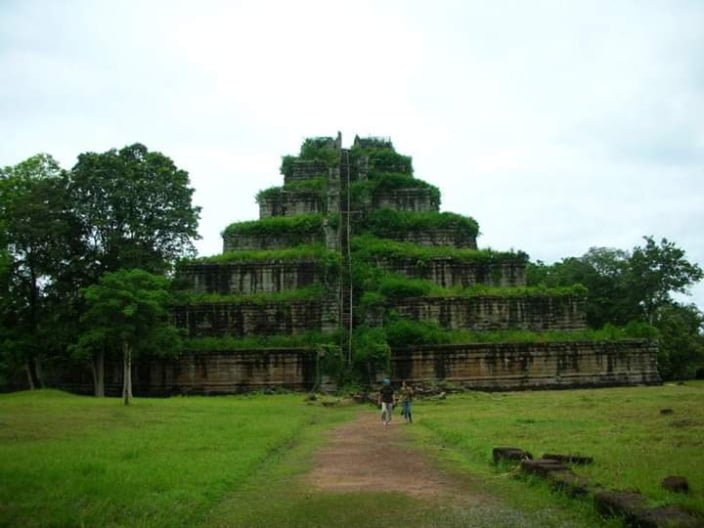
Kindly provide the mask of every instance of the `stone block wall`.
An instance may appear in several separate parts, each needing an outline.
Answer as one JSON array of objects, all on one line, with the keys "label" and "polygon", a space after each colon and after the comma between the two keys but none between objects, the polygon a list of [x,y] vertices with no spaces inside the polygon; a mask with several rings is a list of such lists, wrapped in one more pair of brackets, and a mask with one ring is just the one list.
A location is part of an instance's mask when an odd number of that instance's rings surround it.
[{"label": "stone block wall", "polygon": [[237,303],[202,303],[178,306],[171,311],[172,323],[179,328],[184,328],[190,337],[223,336],[241,337],[256,335],[273,335],[277,334],[294,335],[313,330],[328,333],[334,332],[338,328],[339,314],[337,300],[309,300],[305,301],[255,302],[250,301]]},{"label": "stone block wall", "polygon": [[259,203],[260,215],[260,219],[267,218],[274,216],[293,216],[305,214],[312,214],[325,213],[325,205],[319,193],[311,192],[298,192],[282,190],[278,194],[262,199]]},{"label": "stone block wall", "polygon": [[[133,373],[133,391],[136,396],[162,396],[182,394],[228,394],[275,388],[283,388],[291,390],[309,390],[314,386],[316,377],[314,351],[300,348],[284,349],[269,349],[241,350],[229,352],[209,352],[185,353],[176,358],[162,359],[140,359],[135,362]],[[92,374],[86,363],[59,362],[47,365],[45,375],[48,386],[57,386],[75,393],[93,394]],[[120,396],[122,388],[122,364],[118,361],[105,361],[105,388],[107,396]]]},{"label": "stone block wall", "polygon": [[436,345],[393,350],[391,361],[393,378],[398,381],[405,379],[413,383],[430,380],[444,380],[468,388],[478,390],[507,390],[565,388],[652,384],[657,384],[661,382],[657,369],[657,346],[650,341],[630,339],[613,342],[593,342],[589,341],[549,343]]},{"label": "stone block wall", "polygon": [[439,205],[438,201],[434,199],[430,189],[422,188],[406,188],[389,191],[376,193],[372,200],[372,208],[377,209],[385,208],[400,211],[423,212],[435,212],[439,211]]},{"label": "stone block wall", "polygon": [[402,315],[412,319],[434,322],[447,329],[481,331],[515,330],[542,331],[546,330],[567,331],[586,329],[586,320],[583,297],[573,296],[550,297],[546,296],[478,296],[476,297],[420,297],[405,299],[394,303],[393,307]]},{"label": "stone block wall", "polygon": [[459,248],[477,249],[476,241],[476,237],[457,228],[437,228],[435,229],[428,229],[398,232],[384,235],[384,238],[389,238],[397,241],[414,243],[423,246],[447,246]]},{"label": "stone block wall", "polygon": [[463,261],[451,258],[436,258],[421,262],[411,258],[406,259],[382,260],[377,261],[377,265],[383,270],[404,275],[410,278],[424,279],[429,280],[441,287],[469,287],[477,285],[484,285],[494,287],[525,287],[526,283],[525,263],[521,260],[492,263],[479,263]]},{"label": "stone block wall", "polygon": [[281,292],[304,287],[323,282],[323,274],[317,262],[313,260],[292,260],[290,261],[251,261],[205,264],[192,264],[183,266],[179,272],[179,276],[188,281],[190,290],[195,293],[242,294]]},{"label": "stone block wall", "polygon": [[149,391],[164,394],[218,394],[237,393],[268,388],[311,389],[315,381],[315,364],[313,351],[302,349],[263,349],[261,350],[245,350],[234,353],[211,352],[207,353],[187,354],[173,361],[153,360],[138,366],[136,370],[137,387],[144,387],[145,392]]},{"label": "stone block wall", "polygon": [[412,168],[411,163],[405,163],[401,162],[395,163],[389,163],[385,161],[373,159],[369,159],[367,167],[368,172],[377,171],[412,175]]},{"label": "stone block wall", "polygon": [[322,228],[320,232],[312,233],[294,233],[286,235],[256,234],[250,234],[232,233],[223,235],[223,248],[224,252],[238,250],[255,250],[278,249],[286,249],[300,245],[309,244],[321,244],[325,242],[325,236]]},{"label": "stone block wall", "polygon": [[[433,345],[391,350],[391,377],[396,382],[406,379],[413,384],[441,380],[469,389],[495,391],[534,389],[578,388],[647,384],[657,384],[661,382],[657,369],[657,346],[645,340],[622,340],[615,342],[570,342],[548,343]],[[268,349],[189,353],[170,359],[144,359],[136,362],[133,375],[134,393],[138,396],[159,396],[177,394],[225,394],[279,387],[308,390],[313,387],[317,375],[313,350],[297,349]],[[79,393],[91,394],[93,389],[91,373],[87,365],[63,361],[46,364],[45,377],[48,385]],[[121,363],[107,360],[105,367],[105,386],[107,395],[117,396],[121,393],[122,376]]]},{"label": "stone block wall", "polygon": [[329,169],[325,162],[313,160],[295,160],[293,164],[293,169],[290,175],[284,175],[284,182],[286,184],[309,180],[323,176],[327,176]]}]

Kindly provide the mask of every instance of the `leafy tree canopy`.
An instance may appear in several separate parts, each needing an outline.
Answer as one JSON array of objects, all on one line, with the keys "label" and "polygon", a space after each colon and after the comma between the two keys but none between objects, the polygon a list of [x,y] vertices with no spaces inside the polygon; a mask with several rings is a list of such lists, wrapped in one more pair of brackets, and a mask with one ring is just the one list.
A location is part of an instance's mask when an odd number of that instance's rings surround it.
[{"label": "leafy tree canopy", "polygon": [[46,292],[51,288],[71,257],[71,234],[74,225],[67,197],[65,173],[50,155],[38,154],[14,166],[0,169],[0,242],[2,249],[0,277],[2,284],[2,301],[0,308],[0,332],[3,336],[2,354],[6,360],[11,356],[11,360],[4,363],[15,365],[24,364],[28,374],[30,387],[42,384],[39,357],[44,354],[54,340],[55,332],[51,332],[52,314],[46,305]]},{"label": "leafy tree canopy", "polygon": [[126,404],[132,396],[131,376],[131,362],[134,356],[145,354],[162,355],[176,354],[180,351],[181,343],[177,329],[168,324],[167,313],[170,297],[168,289],[168,279],[139,269],[121,270],[103,275],[97,283],[84,289],[87,310],[82,317],[86,330],[80,337],[73,353],[88,355],[98,348],[121,349],[123,354],[123,395]]},{"label": "leafy tree canopy", "polygon": [[82,235],[97,270],[96,276],[105,271],[136,267],[159,272],[169,267],[180,257],[194,254],[192,240],[198,238],[197,230],[200,208],[192,205],[193,190],[189,185],[188,173],[176,167],[172,160],[158,152],[150,152],[144,145],[136,144],[118,150],[113,149],[103,153],[82,153],[70,174],[70,191],[74,207],[82,227]]},{"label": "leafy tree canopy", "polygon": [[642,321],[654,326],[659,334],[659,362],[661,373],[665,378],[691,376],[696,368],[704,365],[704,315],[693,305],[686,306],[675,302],[672,295],[676,293],[687,293],[689,287],[702,280],[704,273],[698,264],[688,261],[684,250],[664,238],[658,243],[652,236],[645,236],[645,246],[637,246],[630,252],[606,248],[593,248],[581,257],[565,259],[550,266],[538,261],[528,267],[528,283],[535,285],[542,284],[553,287],[564,286],[575,283],[582,283],[588,289],[587,310],[587,321],[592,328],[599,328],[607,324],[625,325],[632,321]]}]

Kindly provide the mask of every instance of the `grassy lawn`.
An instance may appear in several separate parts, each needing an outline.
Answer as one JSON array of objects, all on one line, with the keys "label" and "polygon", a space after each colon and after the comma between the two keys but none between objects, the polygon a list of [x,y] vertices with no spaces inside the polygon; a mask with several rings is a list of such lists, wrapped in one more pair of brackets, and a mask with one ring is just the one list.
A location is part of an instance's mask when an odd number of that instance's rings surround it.
[{"label": "grassy lawn", "polygon": [[302,431],[316,423],[332,424],[347,417],[349,413],[304,404],[302,395],[205,398],[138,399],[129,407],[122,406],[118,400],[83,397],[48,390],[0,396],[0,526],[192,526],[199,523],[211,508],[226,496],[244,485],[261,467],[294,444]]},{"label": "grassy lawn", "polygon": [[[512,479],[507,473],[511,468],[494,466],[491,461],[491,448],[501,446],[520,447],[539,457],[546,453],[580,454],[594,457],[594,465],[573,467],[576,472],[608,488],[640,490],[653,505],[677,503],[704,513],[704,382],[689,382],[684,385],[667,384],[661,387],[640,387],[584,390],[499,393],[470,393],[450,396],[447,400],[418,402],[414,412],[417,418],[413,434],[453,467],[486,478],[487,486],[523,508],[531,509],[543,507],[550,494],[542,481]],[[686,476],[691,488],[689,496],[668,492],[661,488],[661,479],[670,475]],[[672,414],[661,414],[660,409],[672,409]],[[565,500],[552,494],[552,500]]]},{"label": "grassy lawn", "polygon": [[[680,386],[564,391],[450,395],[447,400],[415,402],[415,425],[396,424],[410,434],[420,449],[434,453],[442,467],[467,479],[467,492],[497,499],[463,504],[461,500],[420,500],[393,492],[335,493],[313,491],[297,479],[311,468],[311,454],[323,441],[325,431],[352,418],[358,412],[377,412],[371,407],[349,406],[330,408],[305,403],[302,395],[138,399],[128,408],[117,400],[82,397],[51,390],[0,395],[0,526],[86,526],[319,527],[373,527],[419,526],[440,528],[479,527],[559,527],[620,526],[619,521],[601,522],[588,501],[575,500],[551,492],[541,480],[514,479],[509,467],[495,467],[491,462],[492,446],[516,446],[539,456],[546,452],[586,454],[595,457],[594,465],[575,468],[578,473],[611,488],[639,488],[654,504],[679,503],[704,512],[704,383],[690,383]],[[659,487],[663,477],[674,474],[688,477],[692,490],[688,497],[666,492]],[[660,414],[662,408],[672,408],[673,414]]]}]

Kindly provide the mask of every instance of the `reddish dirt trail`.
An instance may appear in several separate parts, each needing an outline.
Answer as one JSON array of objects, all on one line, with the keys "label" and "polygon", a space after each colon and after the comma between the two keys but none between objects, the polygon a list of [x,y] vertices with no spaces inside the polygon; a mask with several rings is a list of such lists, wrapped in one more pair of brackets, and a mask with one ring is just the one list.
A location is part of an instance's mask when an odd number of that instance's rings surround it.
[{"label": "reddish dirt trail", "polygon": [[460,495],[471,502],[484,502],[487,497],[472,496],[468,491],[466,482],[461,483],[455,478],[440,471],[421,453],[411,447],[404,429],[415,426],[406,424],[397,414],[389,426],[385,426],[380,422],[379,414],[370,410],[359,415],[355,420],[331,431],[328,442],[316,453],[314,470],[306,476],[307,482],[322,491],[339,492],[374,491],[397,492],[420,498]]}]

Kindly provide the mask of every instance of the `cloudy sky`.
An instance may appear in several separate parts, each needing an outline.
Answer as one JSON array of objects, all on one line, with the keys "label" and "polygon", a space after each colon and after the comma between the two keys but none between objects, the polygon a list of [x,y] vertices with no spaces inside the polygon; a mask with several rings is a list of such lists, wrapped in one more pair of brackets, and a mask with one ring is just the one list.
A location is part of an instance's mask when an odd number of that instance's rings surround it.
[{"label": "cloudy sky", "polygon": [[[416,176],[437,185],[443,193],[442,209],[476,217],[481,227],[480,246],[503,250],[520,249],[545,262],[581,255],[594,246],[631,249],[647,235],[674,240],[692,260],[704,265],[704,8],[703,1],[402,1],[216,1],[0,0],[0,166],[13,165],[40,151],[51,154],[69,169],[82,151],[100,152],[138,142],[167,155],[190,174],[197,204],[203,208],[198,249],[202,256],[221,252],[220,233],[230,222],[257,218],[256,191],[282,182],[278,170],[281,155],[296,153],[304,137],[341,133],[347,146],[356,134],[391,137],[398,151],[413,156]],[[704,286],[699,285],[692,299],[704,309]]]}]

